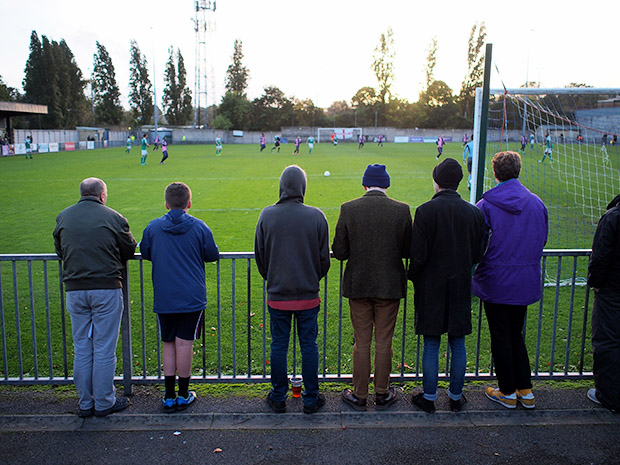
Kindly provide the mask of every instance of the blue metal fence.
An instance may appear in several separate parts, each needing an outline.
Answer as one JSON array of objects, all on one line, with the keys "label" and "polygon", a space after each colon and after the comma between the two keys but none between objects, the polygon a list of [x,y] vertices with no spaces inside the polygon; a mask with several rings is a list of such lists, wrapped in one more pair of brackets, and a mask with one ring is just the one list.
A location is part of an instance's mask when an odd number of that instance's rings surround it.
[{"label": "blue metal fence", "polygon": [[[2,338],[2,362],[0,384],[72,384],[72,349],[69,319],[65,310],[61,263],[55,254],[0,255],[0,327]],[[200,340],[195,343],[193,382],[222,383],[253,383],[269,381],[269,336],[265,284],[254,266],[253,253],[222,253],[216,264],[207,264],[208,303],[205,324]],[[590,250],[545,250],[541,267],[546,280],[542,281],[543,297],[539,303],[531,306],[524,330],[531,360],[534,379],[561,379],[590,378],[592,362],[589,319],[590,291],[583,281]],[[136,254],[135,259],[129,262],[123,290],[125,309],[122,319],[117,379],[129,394],[132,384],[159,383],[163,381],[160,337],[157,320],[151,310],[152,296],[149,263]],[[331,272],[322,282],[319,345],[321,358],[320,381],[351,381],[352,328],[344,313],[348,307],[340,292],[344,264],[334,260]],[[394,342],[396,372],[391,376],[394,381],[408,381],[421,379],[421,340],[413,331],[413,309],[406,297],[402,302]],[[475,298],[472,302],[473,333],[467,337],[468,361],[467,379],[486,379],[494,376],[488,333],[481,303]],[[297,372],[299,365],[297,345],[292,343],[290,357],[291,372]],[[444,344],[445,366],[440,377],[445,379],[449,374],[448,349]],[[414,293],[409,283],[408,297]]]}]

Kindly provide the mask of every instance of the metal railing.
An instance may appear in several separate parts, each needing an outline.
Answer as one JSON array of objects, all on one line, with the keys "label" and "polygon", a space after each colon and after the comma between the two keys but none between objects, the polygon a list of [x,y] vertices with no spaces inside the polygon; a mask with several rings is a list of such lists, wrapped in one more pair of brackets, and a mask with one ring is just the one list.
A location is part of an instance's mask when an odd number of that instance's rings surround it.
[{"label": "metal railing", "polygon": [[[2,360],[0,384],[72,384],[72,349],[69,319],[65,310],[61,263],[55,254],[0,255],[0,327],[2,342]],[[252,253],[222,253],[216,264],[207,264],[208,305],[202,335],[196,342],[192,382],[221,383],[269,382],[269,335],[265,283],[255,267]],[[590,341],[590,290],[583,282],[590,250],[545,250],[543,257],[543,299],[530,307],[524,330],[534,379],[560,379],[591,378],[592,357]],[[152,292],[150,280],[150,264],[138,254],[129,262],[123,288],[124,302],[118,358],[117,379],[130,394],[132,384],[163,383],[160,335],[156,317],[152,312]],[[321,310],[319,318],[320,381],[351,381],[353,336],[351,325],[343,316],[347,305],[340,293],[344,265],[334,260],[332,269],[321,285]],[[394,340],[395,371],[392,375],[393,381],[413,381],[422,379],[421,338],[414,334],[412,309],[406,297],[401,304]],[[466,338],[468,357],[467,379],[486,379],[494,376],[488,332],[480,301],[475,297],[472,302],[473,333]],[[299,368],[297,344],[292,344],[289,354],[291,370],[295,374]],[[442,340],[446,358],[439,379],[447,379],[449,371],[448,349]],[[413,295],[410,282],[407,295]]]}]

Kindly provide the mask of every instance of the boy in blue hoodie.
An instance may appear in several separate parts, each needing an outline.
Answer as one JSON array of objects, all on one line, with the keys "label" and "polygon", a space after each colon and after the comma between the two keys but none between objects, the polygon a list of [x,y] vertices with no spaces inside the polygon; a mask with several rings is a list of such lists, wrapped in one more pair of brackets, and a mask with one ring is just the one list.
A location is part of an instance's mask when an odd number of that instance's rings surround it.
[{"label": "boy in blue hoodie", "polygon": [[[167,186],[165,193],[165,205],[169,212],[163,216],[150,222],[144,231],[140,249],[143,258],[152,261],[152,275],[154,298],[154,311],[158,317],[163,345],[163,359],[165,382],[165,394],[162,402],[164,411],[168,413],[186,409],[196,398],[196,394],[188,390],[192,365],[193,341],[198,338],[204,319],[204,311],[207,302],[206,291],[205,262],[212,262],[218,259],[219,251],[209,227],[202,221],[188,214],[191,203],[191,190],[185,183],[175,182]],[[176,377],[178,373],[178,397],[175,391]]]}]

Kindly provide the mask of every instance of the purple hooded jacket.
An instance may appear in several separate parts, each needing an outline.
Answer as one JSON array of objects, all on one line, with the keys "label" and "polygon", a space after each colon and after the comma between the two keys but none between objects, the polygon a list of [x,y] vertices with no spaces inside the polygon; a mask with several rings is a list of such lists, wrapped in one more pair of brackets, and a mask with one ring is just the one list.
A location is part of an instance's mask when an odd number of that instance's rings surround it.
[{"label": "purple hooded jacket", "polygon": [[548,238],[548,215],[547,210],[540,198],[532,193],[515,178],[502,183],[484,193],[477,206],[483,212],[489,231],[490,237],[487,251],[475,271],[472,284],[472,293],[487,302],[499,304],[518,305],[529,305],[539,300],[542,294],[541,277],[541,262],[542,252]]}]

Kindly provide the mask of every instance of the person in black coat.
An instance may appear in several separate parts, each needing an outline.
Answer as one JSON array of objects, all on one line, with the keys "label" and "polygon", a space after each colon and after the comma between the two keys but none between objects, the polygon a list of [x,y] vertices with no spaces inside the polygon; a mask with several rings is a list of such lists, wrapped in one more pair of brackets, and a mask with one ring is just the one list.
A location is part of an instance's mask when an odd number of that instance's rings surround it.
[{"label": "person in black coat", "polygon": [[415,332],[424,336],[423,365],[423,382],[424,392],[414,396],[412,400],[415,405],[431,414],[435,409],[434,403],[437,397],[438,365],[438,354],[441,336],[447,332],[451,353],[451,364],[449,396],[451,410],[460,411],[463,403],[462,392],[466,367],[465,336],[471,333],[471,282],[473,266],[481,260],[485,246],[486,226],[482,212],[475,206],[463,200],[456,191],[463,176],[461,165],[455,160],[448,158],[434,168],[433,175],[435,194],[432,199],[417,208],[413,224],[411,247],[411,261],[407,276],[414,284]]},{"label": "person in black coat", "polygon": [[596,229],[588,271],[588,284],[594,291],[594,300],[592,316],[592,328],[593,368],[595,388],[590,389],[587,394],[589,399],[611,410],[620,411],[620,248],[620,194],[607,207],[607,211],[601,218]]}]

